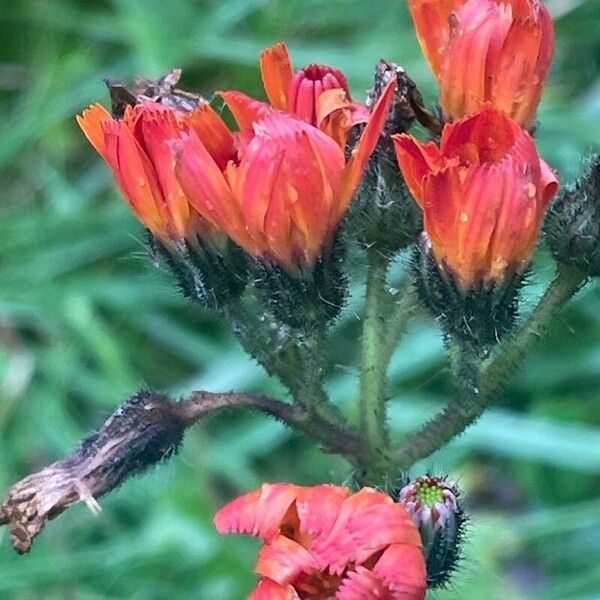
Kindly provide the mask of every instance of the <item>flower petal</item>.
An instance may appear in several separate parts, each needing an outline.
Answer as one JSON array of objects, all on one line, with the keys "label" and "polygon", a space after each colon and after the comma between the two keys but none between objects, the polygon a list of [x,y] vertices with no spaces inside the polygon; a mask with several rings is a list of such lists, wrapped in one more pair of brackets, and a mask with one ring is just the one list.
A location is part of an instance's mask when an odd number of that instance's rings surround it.
[{"label": "flower petal", "polygon": [[338,221],[345,212],[363,176],[370,157],[374,151],[389,113],[390,106],[396,89],[396,81],[394,77],[386,86],[376,104],[368,122],[356,147],[352,152],[352,155],[345,168],[338,210]]},{"label": "flower petal", "polygon": [[170,144],[175,156],[175,175],[189,201],[202,217],[218,226],[239,243],[246,240],[237,241],[238,236],[243,236],[244,229],[240,213],[227,183],[220,169],[208,151],[195,133],[191,130],[188,134],[182,134],[176,140],[172,140]]},{"label": "flower petal", "polygon": [[191,221],[191,208],[185,195],[175,175],[172,151],[167,141],[178,137],[180,130],[174,111],[161,111],[145,110],[140,118],[140,125],[147,154],[154,167],[162,193],[176,232],[182,238],[187,237]]},{"label": "flower petal", "polygon": [[283,43],[278,43],[263,51],[260,56],[260,66],[264,87],[270,102],[276,108],[280,110],[286,110],[288,107],[288,98],[293,75],[293,69],[287,46]]},{"label": "flower petal", "polygon": [[267,541],[278,534],[284,517],[295,500],[298,493],[298,486],[281,482],[280,484],[265,484],[258,489],[237,498],[218,511],[214,518],[215,525],[220,533],[232,532],[249,534]]},{"label": "flower petal", "polygon": [[424,180],[427,176],[440,170],[443,166],[444,162],[437,145],[433,142],[424,143],[420,142],[408,134],[392,135],[395,147],[397,159],[405,181],[411,193],[422,208],[424,201]]},{"label": "flower petal", "polygon": [[421,537],[417,528],[405,508],[400,504],[396,503],[388,504],[379,503],[368,506],[354,513],[346,525],[346,530],[354,542],[356,550],[353,558],[356,563],[362,563],[368,560],[374,553],[378,552],[391,544],[408,544],[421,547]]},{"label": "flower petal", "polygon": [[274,113],[254,125],[255,135],[243,151],[235,180],[230,183],[241,208],[248,233],[256,239],[266,239],[270,254],[288,269],[293,270],[298,263],[311,264],[320,255],[322,248],[338,221],[334,220],[344,164],[343,152],[332,139],[307,123],[283,113]]},{"label": "flower petal", "polygon": [[329,571],[333,574],[341,574],[349,562],[354,562],[358,554],[362,553],[363,549],[358,546],[349,528],[349,524],[360,519],[366,508],[373,506],[380,506],[394,503],[389,496],[371,488],[363,488],[358,492],[346,498],[341,505],[337,519],[329,531],[325,530],[321,535],[315,537],[309,548],[319,563],[329,565]]},{"label": "flower petal", "polygon": [[101,104],[96,103],[83,111],[81,115],[76,115],[76,120],[86,137],[99,154],[106,160],[106,147],[103,129],[103,124],[113,120],[112,116]]},{"label": "flower petal", "polygon": [[186,122],[194,131],[198,137],[222,171],[230,160],[234,160],[236,155],[235,148],[235,140],[234,136],[218,113],[212,108],[208,102],[201,102],[195,109],[186,115]]},{"label": "flower petal", "polygon": [[427,576],[424,556],[420,548],[414,545],[394,544],[388,547],[372,569],[373,574],[382,579],[393,593],[392,600],[424,600],[427,588],[426,582]]},{"label": "flower petal", "polygon": [[451,13],[463,4],[467,0],[408,0],[409,5],[415,25],[419,42],[428,61],[434,73],[439,76],[444,52],[448,43],[450,32],[449,20]]},{"label": "flower petal", "polygon": [[355,571],[349,571],[339,587],[334,597],[334,600],[393,600],[388,587],[374,573],[363,567],[357,566]]},{"label": "flower petal", "polygon": [[316,561],[309,551],[297,542],[283,535],[277,535],[265,544],[260,550],[255,570],[259,575],[269,578],[282,585],[293,583],[301,573],[310,574],[318,571],[319,567]]},{"label": "flower petal", "polygon": [[300,600],[300,598],[291,585],[286,585],[283,586],[267,578],[262,578],[259,582],[256,588],[248,598],[248,600]]},{"label": "flower petal", "polygon": [[106,145],[105,150],[107,162],[111,165],[120,188],[141,221],[156,235],[160,237],[165,241],[169,240],[173,232],[168,231],[168,225],[170,218],[154,169],[150,161],[131,132],[122,121],[111,120],[103,123],[103,129]]},{"label": "flower petal", "polygon": [[233,115],[241,131],[251,130],[253,123],[267,116],[273,112],[273,108],[265,103],[250,97],[242,92],[233,90],[234,91],[222,91],[217,93],[224,99]]},{"label": "flower petal", "polygon": [[323,536],[329,534],[338,517],[343,502],[351,493],[349,488],[325,484],[307,489],[297,496],[296,508],[300,523],[300,531],[312,537]]}]

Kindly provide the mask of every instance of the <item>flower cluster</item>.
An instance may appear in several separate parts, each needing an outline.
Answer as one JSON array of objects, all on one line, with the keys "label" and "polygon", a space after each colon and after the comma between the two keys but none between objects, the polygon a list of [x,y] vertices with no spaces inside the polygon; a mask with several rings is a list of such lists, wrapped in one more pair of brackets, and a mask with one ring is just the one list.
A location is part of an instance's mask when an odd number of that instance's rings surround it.
[{"label": "flower cluster", "polygon": [[[385,440],[385,370],[395,339],[384,352],[379,346],[390,321],[386,313],[386,275],[391,255],[416,244],[423,227],[421,251],[415,248],[417,284],[422,300],[439,319],[445,334],[468,357],[488,358],[491,346],[514,325],[518,287],[535,251],[544,214],[559,185],[557,176],[539,155],[533,136],[535,117],[553,54],[554,36],[551,16],[540,0],[408,0],[421,44],[440,85],[441,119],[426,109],[417,86],[400,66],[381,60],[367,104],[353,100],[344,73],[328,65],[314,64],[295,70],[285,44],[279,43],[261,53],[260,68],[268,103],[234,90],[218,92],[236,126],[204,99],[162,102],[160,96],[140,94],[112,115],[95,103],[77,119],[87,138],[110,166],[123,193],[191,298],[212,297],[204,306],[226,305],[226,313],[244,347],[291,390],[299,417],[292,421],[308,430],[317,420],[327,442],[339,416],[322,389],[324,330],[342,308],[347,286],[343,249],[347,237],[359,242],[369,256],[367,303],[363,359],[364,405],[380,397],[382,406],[360,412],[365,438],[376,428],[377,439],[356,439],[360,452]],[[464,520],[455,487],[439,478],[425,476],[402,488],[397,500],[368,486],[353,494],[348,488],[328,485],[307,488],[289,484],[264,485],[225,506],[214,518],[218,531],[248,533],[264,541],[255,570],[261,576],[253,600],[335,599],[342,600],[423,600],[427,588],[445,584],[459,559]],[[479,395],[478,364],[468,364],[466,390]],[[429,129],[432,139],[424,142],[406,133],[416,120]],[[367,456],[351,455],[362,468],[381,448]],[[356,193],[355,203],[342,236],[339,231]]]},{"label": "flower cluster", "polygon": [[256,571],[262,578],[252,596],[252,600],[282,600],[332,598],[340,600],[424,600],[426,588],[425,563],[418,530],[404,506],[394,502],[390,496],[370,488],[364,488],[353,495],[348,488],[329,485],[303,487],[290,484],[264,484],[261,488],[238,498],[221,509],[215,517],[215,523],[220,533],[233,532],[250,534],[263,540],[264,545],[259,554]]},{"label": "flower cluster", "polygon": [[[147,100],[126,109],[123,119],[113,118],[100,104],[93,105],[77,119],[92,144],[112,168],[121,190],[142,222],[165,244],[170,246],[199,237],[213,246],[226,235],[251,255],[264,261],[278,263],[290,272],[310,268],[330,242],[351,200],[379,138],[394,91],[394,81],[390,83],[371,113],[364,105],[352,101],[345,76],[338,70],[324,65],[309,65],[294,74],[285,45],[278,44],[262,53],[261,64],[265,88],[273,106],[254,99],[239,91],[220,92],[239,128],[232,132],[219,114],[205,100],[188,112]],[[367,124],[350,157],[344,154],[350,129],[357,123]]]},{"label": "flower cluster", "polygon": [[553,53],[554,37],[552,20],[546,7],[537,0],[409,0],[420,42],[441,86],[441,103],[444,115],[451,122],[444,127],[440,145],[420,142],[406,134],[395,137],[397,157],[409,188],[424,211],[425,227],[438,263],[455,277],[464,291],[480,283],[501,282],[510,274],[524,272],[536,246],[545,209],[558,188],[557,178],[545,162],[539,158],[533,139],[525,129],[532,126]]}]

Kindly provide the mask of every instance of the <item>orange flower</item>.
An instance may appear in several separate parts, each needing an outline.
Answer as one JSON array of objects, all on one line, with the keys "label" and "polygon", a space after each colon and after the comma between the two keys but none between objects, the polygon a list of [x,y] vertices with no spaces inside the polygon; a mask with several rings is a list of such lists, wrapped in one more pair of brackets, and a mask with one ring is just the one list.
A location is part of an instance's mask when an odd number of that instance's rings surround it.
[{"label": "orange flower", "polygon": [[487,106],[480,113],[444,127],[440,148],[434,142],[422,143],[407,135],[394,136],[398,161],[409,188],[424,212],[425,229],[430,239],[437,260],[456,275],[464,290],[481,281],[500,281],[511,271],[522,272],[529,263],[538,240],[540,226],[546,207],[558,189],[557,178],[545,162],[539,158],[534,142],[529,134],[500,110]]},{"label": "orange flower", "polygon": [[[203,217],[215,223],[250,254],[265,261],[276,261],[293,273],[312,265],[332,238],[359,184],[370,157],[378,141],[394,91],[395,81],[390,83],[372,113],[359,142],[347,162],[342,148],[330,137],[312,125],[291,115],[277,111],[268,105],[235,91],[221,93],[241,129],[235,139],[236,156],[227,162],[215,160],[215,152],[207,146],[217,144],[218,135],[209,131],[203,116],[192,113],[189,120],[193,127],[172,144],[177,156],[176,175],[190,202]],[[231,148],[232,135],[222,122],[218,127],[227,147]]]},{"label": "orange flower", "polygon": [[265,543],[259,554],[256,571],[262,578],[252,596],[251,600],[287,600],[335,598],[341,600],[423,600],[426,590],[426,573],[419,532],[406,510],[385,494],[366,487],[353,495],[348,488],[329,485],[305,487],[282,483],[268,484],[233,501],[220,510],[215,517],[216,528],[222,533],[231,532],[246,533],[261,538]]},{"label": "orange flower", "polygon": [[319,128],[335,139],[342,148],[346,145],[349,130],[357,123],[368,122],[369,112],[365,105],[352,101],[346,76],[339,70],[328,65],[312,64],[294,72],[286,44],[278,43],[262,52],[260,59],[264,86],[271,104],[278,109],[293,114]]},{"label": "orange flower", "polygon": [[216,240],[220,233],[211,225],[204,221],[190,205],[174,175],[172,152],[166,140],[179,136],[184,127],[185,114],[160,104],[149,101],[126,109],[123,119],[116,120],[99,104],[94,104],[77,117],[77,122],[90,142],[112,168],[120,188],[138,217],[152,233],[169,246],[185,239],[193,240],[196,235]]},{"label": "orange flower", "polygon": [[533,126],[543,87],[551,64],[554,48],[554,30],[551,14],[540,0],[409,0],[420,43],[441,87],[441,103],[445,116],[450,120],[473,114],[487,102],[503,110],[520,124],[528,128]]}]

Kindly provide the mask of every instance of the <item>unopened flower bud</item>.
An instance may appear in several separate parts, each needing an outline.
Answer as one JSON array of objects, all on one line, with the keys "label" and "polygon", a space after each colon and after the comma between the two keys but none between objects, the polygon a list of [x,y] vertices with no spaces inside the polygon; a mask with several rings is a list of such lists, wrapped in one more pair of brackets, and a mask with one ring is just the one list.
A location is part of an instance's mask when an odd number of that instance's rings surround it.
[{"label": "unopened flower bud", "polygon": [[581,178],[574,184],[566,187],[564,191],[551,206],[544,225],[544,229],[549,246],[557,262],[579,268],[591,276],[600,276],[600,155],[593,155],[589,161],[588,166]]},{"label": "unopened flower bud", "polygon": [[[376,66],[374,85],[368,95],[367,106],[371,107],[375,106],[384,89],[392,82],[396,85],[389,112],[380,139],[370,160],[361,185],[349,210],[347,222],[347,231],[351,237],[368,246],[375,246],[383,252],[393,252],[405,248],[416,241],[422,228],[422,219],[420,211],[416,209],[396,160],[392,135],[408,131],[417,119],[422,122],[428,114],[423,105],[423,99],[416,85],[401,66],[381,60]],[[362,126],[357,126],[354,131],[355,138],[359,134]]]},{"label": "unopened flower bud", "polygon": [[460,559],[460,545],[463,538],[466,519],[459,503],[459,492],[454,484],[441,477],[428,475],[416,478],[400,490],[397,501],[405,507],[420,531],[426,557],[428,578],[428,587],[435,588],[447,584]]},{"label": "unopened flower bud", "polygon": [[528,129],[532,128],[545,81],[549,71],[554,49],[554,28],[550,10],[539,0],[409,0],[408,4],[412,13],[420,43],[441,87],[441,105],[446,119],[453,120],[472,114],[488,103],[504,111],[520,124]]},{"label": "unopened flower bud", "polygon": [[441,321],[447,334],[470,341],[481,347],[481,355],[513,326],[516,292],[537,245],[541,223],[547,206],[558,189],[558,180],[548,165],[540,158],[531,135],[499,109],[487,105],[478,113],[445,126],[439,147],[435,142],[424,143],[406,134],[393,136],[399,163],[408,186],[424,214],[424,242],[421,247],[419,266],[420,287],[426,304]]}]

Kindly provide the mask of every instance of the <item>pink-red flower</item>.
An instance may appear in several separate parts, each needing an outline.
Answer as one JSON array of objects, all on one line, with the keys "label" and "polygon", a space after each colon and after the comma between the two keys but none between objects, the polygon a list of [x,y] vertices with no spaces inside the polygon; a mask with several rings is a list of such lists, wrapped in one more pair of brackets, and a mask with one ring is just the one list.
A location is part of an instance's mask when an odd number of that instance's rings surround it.
[{"label": "pink-red flower", "polygon": [[391,81],[373,111],[360,139],[349,160],[336,140],[304,120],[272,108],[237,91],[221,92],[239,127],[239,133],[231,134],[223,122],[218,124],[219,133],[215,133],[215,115],[211,112],[211,127],[207,125],[202,114],[192,113],[193,127],[172,144],[177,156],[176,175],[187,197],[199,214],[217,225],[250,254],[267,262],[277,262],[291,272],[310,268],[331,240],[360,182],[385,122],[396,83]]},{"label": "pink-red flower", "polygon": [[532,127],[554,51],[554,30],[551,14],[540,0],[408,0],[420,43],[441,87],[441,104],[446,117],[451,120],[472,114],[488,102],[503,110],[519,123],[528,128]]},{"label": "pink-red flower", "polygon": [[220,533],[233,532],[250,534],[263,540],[264,544],[259,554],[256,571],[262,578],[251,596],[251,600],[313,600],[329,598],[337,600],[423,600],[426,590],[426,570],[418,530],[404,507],[385,494],[370,488],[364,488],[353,494],[348,488],[329,485],[303,487],[290,484],[265,484],[259,489],[238,498],[221,509],[215,517],[215,523]]},{"label": "pink-red flower", "polygon": [[101,104],[94,104],[77,117],[77,121],[89,141],[111,167],[121,190],[138,217],[152,233],[168,245],[188,239],[193,241],[196,234],[216,242],[220,234],[211,223],[202,219],[189,203],[174,175],[172,152],[167,141],[176,137],[185,129],[185,114],[155,102],[149,101],[126,109],[123,119],[117,121]]},{"label": "pink-red flower", "polygon": [[353,125],[369,121],[369,111],[365,105],[352,100],[346,76],[338,69],[327,65],[311,64],[297,71],[293,69],[287,46],[281,42],[261,52],[260,60],[262,77],[267,95],[273,107],[294,115],[319,128],[336,140],[341,147],[345,147],[349,131]]},{"label": "pink-red flower", "polygon": [[434,142],[423,143],[407,135],[394,136],[398,161],[407,184],[424,212],[424,224],[438,262],[453,273],[465,290],[480,282],[500,281],[511,272],[522,272],[529,263],[538,240],[541,223],[546,207],[558,189],[557,178],[545,162],[539,158],[535,144],[531,136],[501,110],[487,106],[480,113],[445,126],[439,148]]}]

